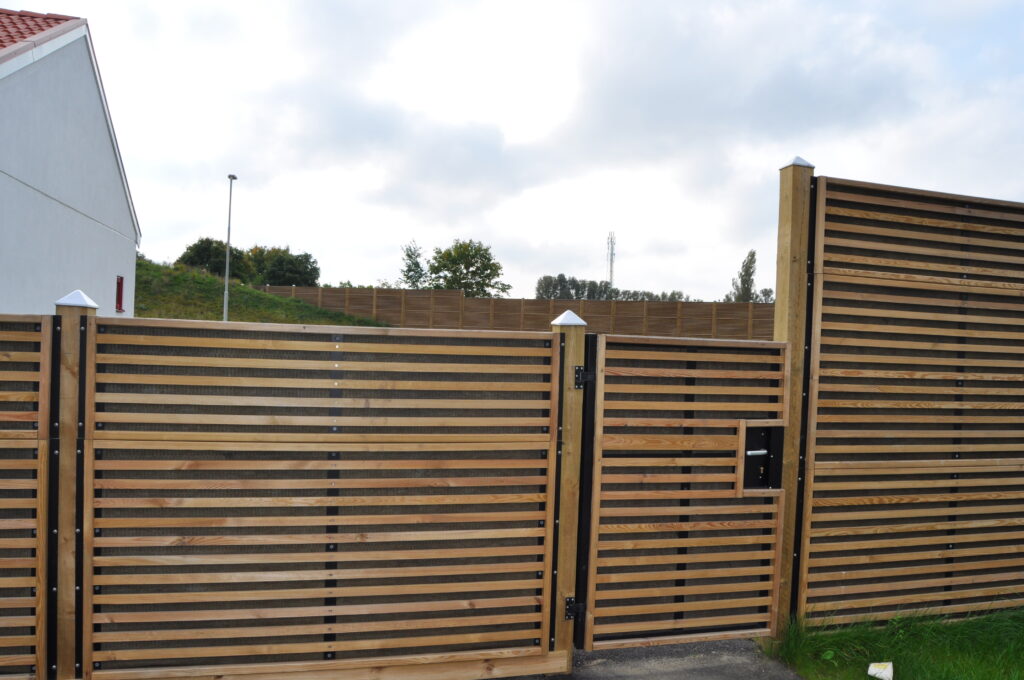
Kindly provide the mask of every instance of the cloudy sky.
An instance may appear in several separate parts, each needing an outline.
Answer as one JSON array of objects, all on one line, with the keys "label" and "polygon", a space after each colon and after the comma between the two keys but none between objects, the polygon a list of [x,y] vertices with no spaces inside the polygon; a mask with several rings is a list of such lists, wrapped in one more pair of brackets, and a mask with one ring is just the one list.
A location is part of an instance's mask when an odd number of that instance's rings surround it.
[{"label": "cloudy sky", "polygon": [[282,2],[20,0],[9,7],[87,17],[141,227],[143,253],[156,260],[172,260],[198,236],[225,236],[228,172],[237,173],[232,239],[237,245],[288,245],[318,258],[324,282],[372,283],[398,277],[401,245],[414,239],[427,250],[469,237],[491,245],[516,296],[531,296],[537,276],[559,273],[604,279],[607,232],[617,233],[616,286],[685,292],[704,300],[722,297],[748,248],[759,251],[758,284],[773,286],[778,170],[797,154],[813,162],[821,174],[1024,201],[1024,49],[1024,13],[1017,3],[991,0],[824,2],[807,1],[715,2],[640,0],[558,2],[554,0]]}]

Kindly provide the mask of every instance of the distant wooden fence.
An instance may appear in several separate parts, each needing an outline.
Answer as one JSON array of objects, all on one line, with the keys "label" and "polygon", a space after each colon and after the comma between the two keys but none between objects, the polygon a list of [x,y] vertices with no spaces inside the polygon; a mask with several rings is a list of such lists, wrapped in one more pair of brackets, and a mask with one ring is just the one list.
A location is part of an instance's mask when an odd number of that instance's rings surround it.
[{"label": "distant wooden fence", "polygon": [[295,298],[320,307],[382,322],[399,327],[418,328],[543,331],[548,328],[552,319],[568,309],[585,319],[591,332],[662,336],[674,336],[771,340],[773,336],[773,304],[758,303],[598,301],[467,298],[461,290],[409,290],[374,288],[339,288],[264,286],[260,289],[282,297]]}]

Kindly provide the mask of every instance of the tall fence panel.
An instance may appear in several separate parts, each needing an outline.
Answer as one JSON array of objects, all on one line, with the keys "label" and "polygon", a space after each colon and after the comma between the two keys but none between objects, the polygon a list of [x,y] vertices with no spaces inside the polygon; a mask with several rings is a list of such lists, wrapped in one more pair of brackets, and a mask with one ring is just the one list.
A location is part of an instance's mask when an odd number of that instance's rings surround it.
[{"label": "tall fence panel", "polygon": [[83,665],[87,677],[110,680],[162,677],[211,678],[234,674],[309,675],[341,671],[357,679],[387,672],[410,678],[432,664],[444,664],[453,678],[565,671],[566,651],[550,652],[559,343],[553,333],[452,332],[98,319],[90,324],[86,399]]},{"label": "tall fence panel", "polygon": [[52,323],[50,317],[28,316],[0,316],[0,676],[43,677],[38,671],[47,667],[46,628],[47,576],[46,572],[49,462],[47,435],[49,428]]},{"label": "tall fence panel", "polygon": [[[596,363],[596,414],[585,643],[588,649],[680,642],[690,640],[756,636],[770,633],[777,593],[782,494],[778,488],[747,488],[744,482],[747,465],[769,466],[770,445],[748,462],[748,430],[782,427],[785,348],[781,343],[599,336]],[[763,487],[770,486],[766,468]]]},{"label": "tall fence panel", "polygon": [[807,470],[799,603],[801,612],[814,624],[886,619],[913,613],[964,614],[1024,604],[1024,285],[1024,205],[826,178],[817,178],[815,280]]}]

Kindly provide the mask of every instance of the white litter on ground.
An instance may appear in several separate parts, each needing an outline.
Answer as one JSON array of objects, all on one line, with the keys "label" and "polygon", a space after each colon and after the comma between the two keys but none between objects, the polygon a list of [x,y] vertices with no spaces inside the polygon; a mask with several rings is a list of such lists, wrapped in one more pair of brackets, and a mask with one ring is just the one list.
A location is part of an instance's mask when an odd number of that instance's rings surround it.
[{"label": "white litter on ground", "polygon": [[893,662],[878,662],[869,664],[867,672],[869,676],[882,680],[893,680],[894,675]]}]

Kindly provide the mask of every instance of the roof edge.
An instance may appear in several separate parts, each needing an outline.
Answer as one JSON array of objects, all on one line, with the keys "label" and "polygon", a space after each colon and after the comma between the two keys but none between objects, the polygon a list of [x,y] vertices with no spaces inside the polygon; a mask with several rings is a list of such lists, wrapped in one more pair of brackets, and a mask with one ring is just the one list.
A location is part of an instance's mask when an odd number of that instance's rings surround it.
[{"label": "roof edge", "polygon": [[58,37],[87,25],[86,18],[74,18],[33,35],[30,39],[23,40],[0,50],[0,64],[16,57]]}]

